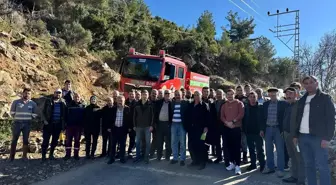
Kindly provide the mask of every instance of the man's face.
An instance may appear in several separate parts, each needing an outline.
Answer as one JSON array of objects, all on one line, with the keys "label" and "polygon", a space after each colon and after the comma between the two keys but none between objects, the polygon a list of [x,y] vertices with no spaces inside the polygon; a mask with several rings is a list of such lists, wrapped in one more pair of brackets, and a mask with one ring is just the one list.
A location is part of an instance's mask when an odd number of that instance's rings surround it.
[{"label": "man's face", "polygon": [[108,106],[111,106],[109,107],[113,106],[113,99],[112,98],[108,98],[107,101]]},{"label": "man's face", "polygon": [[306,79],[303,83],[304,87],[308,93],[311,92],[315,92],[318,86],[318,81],[317,83],[314,79],[310,78],[311,79]]},{"label": "man's face", "polygon": [[230,92],[227,92],[226,96],[229,101],[232,101],[234,98],[234,93],[232,91],[228,91]]},{"label": "man's face", "polygon": [[198,102],[201,101],[201,94],[200,93],[196,91],[194,94],[194,101]]},{"label": "man's face", "polygon": [[141,98],[143,101],[147,101],[149,96],[148,92],[143,92],[145,93],[141,93]]},{"label": "man's face", "polygon": [[249,102],[254,104],[255,103],[257,102],[257,96],[256,98],[255,94],[249,94],[248,97]]},{"label": "man's face", "polygon": [[182,97],[182,92],[179,91],[175,91],[174,95],[175,101],[180,101]]},{"label": "man's face", "polygon": [[140,92],[136,92],[135,97],[136,100],[140,100],[141,96],[141,93]]},{"label": "man's face", "polygon": [[209,96],[211,98],[215,98],[216,96],[216,92],[213,90],[211,90]]},{"label": "man's face", "polygon": [[186,91],[184,90],[182,91],[181,92],[181,96],[184,97],[186,96]]},{"label": "man's face", "polygon": [[290,103],[294,102],[296,98],[296,92],[290,91],[286,91],[286,101]]},{"label": "man's face", "polygon": [[62,93],[60,92],[56,92],[55,91],[54,96],[56,99],[60,99],[62,97]]},{"label": "man's face", "polygon": [[210,89],[202,89],[202,95],[204,98],[208,98],[210,94]]},{"label": "man's face", "polygon": [[238,88],[237,87],[236,92],[238,96],[242,96],[243,95],[243,91],[242,88]]},{"label": "man's face", "polygon": [[91,97],[90,103],[92,104],[96,104],[97,102],[97,100],[94,96],[92,99]]},{"label": "man's face", "polygon": [[247,96],[250,92],[251,90],[251,87],[249,86],[248,86],[244,87],[244,89]]},{"label": "man's face", "polygon": [[272,99],[270,100],[277,100],[277,92],[268,92],[268,96]]},{"label": "man's face", "polygon": [[158,92],[155,90],[154,89],[151,93],[151,98],[154,100],[156,100],[158,95]]},{"label": "man's face", "polygon": [[221,91],[217,91],[216,94],[216,99],[219,100],[223,100],[224,96],[223,92]]},{"label": "man's face", "polygon": [[65,82],[65,89],[71,90],[69,89],[71,89],[71,83],[67,82],[66,84]]},{"label": "man's face", "polygon": [[124,98],[119,96],[117,98],[117,105],[120,106],[124,106],[125,102]]},{"label": "man's face", "polygon": [[187,90],[186,92],[186,96],[184,96],[188,99],[190,99],[192,96],[192,94],[190,90]]},{"label": "man's face", "polygon": [[30,100],[31,98],[31,92],[30,91],[27,91],[23,92],[22,96],[24,100]]},{"label": "man's face", "polygon": [[74,101],[78,103],[79,101],[80,103],[80,95],[76,94],[74,94]]},{"label": "man's face", "polygon": [[113,91],[112,95],[114,99],[118,98],[116,97],[119,96],[119,92],[117,91]]},{"label": "man's face", "polygon": [[164,93],[164,97],[165,101],[166,101],[170,100],[170,91],[166,90]]},{"label": "man's face", "polygon": [[260,89],[257,89],[256,92],[258,95],[258,97],[262,97],[262,93]]},{"label": "man's face", "polygon": [[164,95],[162,94],[164,94],[163,90],[159,90],[158,93],[158,97],[156,98],[161,99],[162,99]]},{"label": "man's face", "polygon": [[129,98],[130,100],[134,100],[135,98],[135,93],[134,92],[130,92],[129,94]]}]

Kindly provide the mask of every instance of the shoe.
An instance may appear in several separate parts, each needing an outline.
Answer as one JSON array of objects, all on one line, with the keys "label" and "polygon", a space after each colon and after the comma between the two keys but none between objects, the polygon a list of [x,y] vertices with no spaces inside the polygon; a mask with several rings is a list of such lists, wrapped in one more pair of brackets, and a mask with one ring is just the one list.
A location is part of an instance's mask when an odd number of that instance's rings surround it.
[{"label": "shoe", "polygon": [[291,177],[286,178],[282,179],[283,182],[288,183],[297,183],[298,181],[298,179],[291,176]]},{"label": "shoe", "polygon": [[181,161],[180,164],[180,166],[185,166],[185,162],[183,161]]},{"label": "shoe", "polygon": [[243,158],[242,162],[243,164],[247,164],[248,163],[247,152],[243,152]]},{"label": "shoe", "polygon": [[280,171],[277,172],[277,177],[279,178],[283,178],[284,176],[284,172]]},{"label": "shoe", "polygon": [[148,158],[144,160],[145,164],[149,164],[149,159]]},{"label": "shoe", "polygon": [[170,164],[175,164],[179,162],[176,160],[171,160]]},{"label": "shoe", "polygon": [[264,171],[265,167],[265,165],[261,165],[260,168],[260,172],[262,173]]},{"label": "shoe", "polygon": [[122,164],[126,163],[126,160],[125,159],[121,159],[120,161]]},{"label": "shoe", "polygon": [[74,159],[78,161],[80,159],[78,155],[76,155],[75,154]]},{"label": "shoe", "polygon": [[14,161],[16,152],[16,148],[17,144],[11,144],[10,155],[9,159],[10,159],[11,162]]},{"label": "shoe", "polygon": [[230,171],[234,170],[236,166],[232,163],[230,163],[230,164],[227,168],[226,166],[226,170]]},{"label": "shoe", "polygon": [[214,162],[210,159],[209,160],[208,158],[207,163],[211,163],[210,164]]},{"label": "shoe", "polygon": [[94,160],[95,158],[94,154],[91,154],[90,157],[90,159]]},{"label": "shoe", "polygon": [[63,158],[65,161],[66,161],[70,159],[71,157],[67,155]]},{"label": "shoe", "polygon": [[235,168],[235,174],[237,175],[241,175],[242,174],[241,171],[240,167],[237,165]]},{"label": "shoe", "polygon": [[110,159],[107,163],[108,164],[112,164],[116,161],[114,159]]},{"label": "shoe", "polygon": [[166,161],[170,161],[170,157],[166,157],[165,159]]},{"label": "shoe", "polygon": [[86,159],[91,159],[90,155],[86,155]]},{"label": "shoe", "polygon": [[214,162],[216,164],[218,164],[223,161],[222,160],[221,158],[217,158]]},{"label": "shoe", "polygon": [[290,170],[289,166],[287,164],[284,168],[284,171],[289,172]]},{"label": "shoe", "polygon": [[121,158],[120,157],[118,153],[115,157],[117,159]]},{"label": "shoe", "polygon": [[187,166],[192,167],[194,167],[199,165],[199,164],[193,161]]},{"label": "shoe", "polygon": [[249,166],[248,167],[246,170],[248,172],[256,169],[256,166],[251,165]]},{"label": "shoe", "polygon": [[107,157],[106,156],[106,154],[102,154],[98,157],[101,158]]},{"label": "shoe", "polygon": [[128,154],[128,159],[133,159],[133,155],[132,154]]},{"label": "shoe", "polygon": [[206,165],[205,163],[202,163],[198,169],[198,170],[202,170],[205,169]]},{"label": "shoe", "polygon": [[160,159],[158,156],[157,161],[161,162],[160,161],[162,160],[161,156]]},{"label": "shoe", "polygon": [[273,170],[266,168],[262,171],[262,174],[270,174],[275,173],[275,172],[274,168]]},{"label": "shoe", "polygon": [[49,160],[55,160],[55,158],[53,154],[50,154],[49,156]]}]

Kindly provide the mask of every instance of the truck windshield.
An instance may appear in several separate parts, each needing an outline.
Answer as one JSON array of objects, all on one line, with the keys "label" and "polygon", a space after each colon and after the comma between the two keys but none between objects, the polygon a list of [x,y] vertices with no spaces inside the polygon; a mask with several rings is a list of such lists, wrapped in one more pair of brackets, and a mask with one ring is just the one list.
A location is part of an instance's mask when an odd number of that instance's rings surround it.
[{"label": "truck windshield", "polygon": [[122,76],[127,78],[131,78],[135,79],[153,81],[157,81],[161,78],[160,77],[162,66],[163,61],[156,59],[135,58],[127,58],[127,60],[123,63],[122,70]]}]

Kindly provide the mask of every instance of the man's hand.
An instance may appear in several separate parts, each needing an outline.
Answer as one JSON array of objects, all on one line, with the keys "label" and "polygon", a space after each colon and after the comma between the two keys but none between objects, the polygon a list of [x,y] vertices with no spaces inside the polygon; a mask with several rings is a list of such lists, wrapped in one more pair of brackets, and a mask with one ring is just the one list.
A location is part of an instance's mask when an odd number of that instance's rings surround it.
[{"label": "man's hand", "polygon": [[329,141],[323,140],[321,142],[321,148],[325,148],[323,149],[328,148],[329,144]]},{"label": "man's hand", "polygon": [[131,132],[132,130],[133,129],[128,129],[128,132]]},{"label": "man's hand", "polygon": [[45,119],[44,124],[44,125],[48,125],[49,124]]},{"label": "man's hand", "polygon": [[265,135],[264,136],[264,131],[260,131],[260,135],[263,139]]},{"label": "man's hand", "polygon": [[111,129],[107,129],[108,132],[111,132]]},{"label": "man's hand", "polygon": [[151,125],[149,129],[151,133],[153,130],[153,126],[152,127]]},{"label": "man's hand", "polygon": [[207,133],[208,132],[208,128],[206,126],[203,131],[203,133]]},{"label": "man's hand", "polygon": [[232,125],[233,127],[233,122],[227,122],[226,125],[227,127],[232,128],[233,128]]},{"label": "man's hand", "polygon": [[293,142],[294,146],[297,146],[298,144],[298,139],[297,138],[293,138]]}]

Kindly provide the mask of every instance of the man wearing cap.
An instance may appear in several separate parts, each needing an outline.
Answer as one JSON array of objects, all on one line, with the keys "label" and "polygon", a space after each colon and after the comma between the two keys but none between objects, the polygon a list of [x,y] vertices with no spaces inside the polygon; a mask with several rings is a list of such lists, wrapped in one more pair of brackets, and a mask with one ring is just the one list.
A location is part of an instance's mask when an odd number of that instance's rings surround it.
[{"label": "man wearing cap", "polygon": [[268,174],[276,172],[275,171],[274,156],[273,150],[274,152],[274,145],[275,143],[277,154],[277,170],[278,168],[277,176],[281,179],[284,175],[285,160],[284,141],[282,134],[283,130],[282,127],[284,111],[287,105],[285,101],[278,100],[278,92],[279,92],[277,88],[269,88],[268,91],[269,96],[271,99],[263,104],[263,111],[260,135],[265,138],[266,148],[266,154],[267,158],[266,162],[267,166],[263,172],[263,174]]},{"label": "man wearing cap", "polygon": [[290,170],[291,172],[290,177],[283,179],[283,182],[288,183],[297,183],[297,185],[304,185],[305,183],[305,179],[304,166],[303,161],[301,157],[301,154],[297,149],[293,142],[293,136],[289,133],[291,133],[291,120],[293,111],[297,106],[296,102],[298,97],[296,92],[300,89],[296,89],[293,87],[289,87],[284,91],[286,95],[286,100],[288,104],[287,109],[286,107],[284,115],[283,124],[284,136],[285,142],[289,156],[291,159],[291,165],[292,163]]},{"label": "man wearing cap", "polygon": [[48,148],[50,137],[52,137],[52,139],[50,147],[49,159],[53,161],[54,157],[53,155],[56,145],[57,147],[57,141],[61,132],[61,131],[65,129],[65,123],[66,107],[66,103],[62,97],[62,91],[61,89],[57,89],[54,93],[52,99],[47,99],[44,106],[42,119],[44,123],[43,130],[42,156],[42,161],[46,160],[47,147]]},{"label": "man wearing cap", "polygon": [[[334,135],[335,127],[335,108],[331,96],[321,91],[318,87],[319,83],[315,76],[308,76],[303,79],[303,85],[307,92],[298,102],[297,115],[291,131],[293,135],[294,139],[293,138],[294,145],[299,145],[299,148],[302,155],[305,166],[305,171],[308,182],[308,185],[331,185],[331,174],[328,162],[328,150],[329,142]],[[317,183],[317,168],[319,172],[319,183]]]}]

